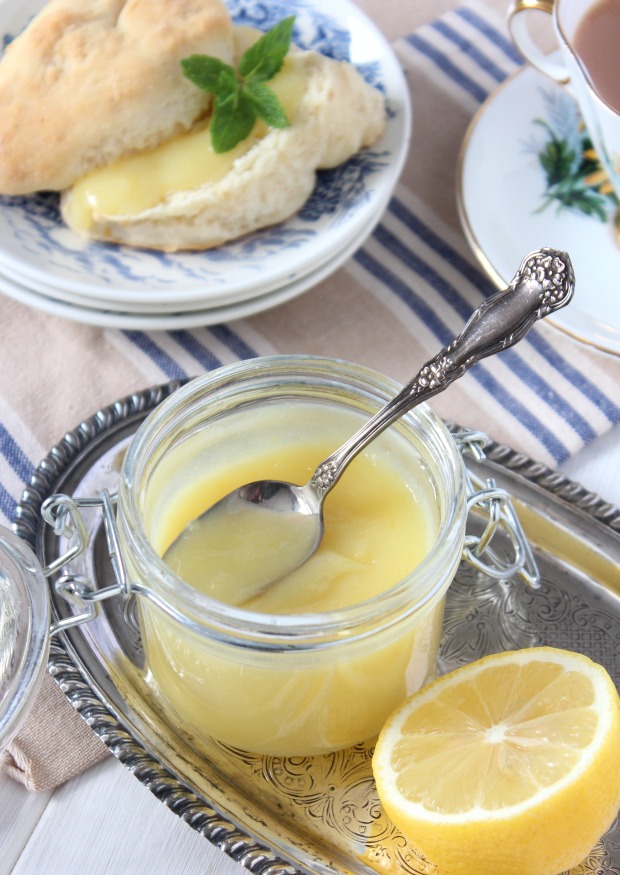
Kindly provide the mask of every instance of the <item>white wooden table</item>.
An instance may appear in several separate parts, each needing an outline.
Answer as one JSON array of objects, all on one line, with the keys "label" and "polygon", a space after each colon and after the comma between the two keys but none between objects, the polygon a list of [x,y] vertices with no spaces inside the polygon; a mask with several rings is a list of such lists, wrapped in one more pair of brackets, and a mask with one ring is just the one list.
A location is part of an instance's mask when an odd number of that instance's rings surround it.
[{"label": "white wooden table", "polygon": [[[241,875],[246,871],[196,833],[161,803],[114,758],[110,758],[51,793],[32,794],[6,777],[0,776],[0,875],[133,875],[141,872],[150,875],[204,875],[210,873]],[[620,425],[561,467],[567,475],[620,507]]]}]

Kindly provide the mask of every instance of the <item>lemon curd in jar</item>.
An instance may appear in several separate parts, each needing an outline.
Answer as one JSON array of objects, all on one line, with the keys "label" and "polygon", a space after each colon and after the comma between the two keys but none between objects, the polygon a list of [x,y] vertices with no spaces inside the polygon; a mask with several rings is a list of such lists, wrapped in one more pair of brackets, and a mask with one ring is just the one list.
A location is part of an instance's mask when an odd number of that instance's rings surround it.
[{"label": "lemon curd in jar", "polygon": [[[212,737],[236,748],[277,755],[310,755],[337,749],[375,737],[392,709],[433,675],[442,622],[443,598],[460,558],[463,533],[450,534],[450,552],[438,565],[433,558],[444,521],[434,470],[399,426],[388,429],[355,459],[324,502],[325,531],[319,550],[305,565],[255,598],[239,600],[232,574],[213,599],[208,572],[190,585],[168,569],[158,568],[168,595],[179,592],[184,614],[162,611],[154,600],[139,599],[149,683],[172,721],[196,738]],[[278,397],[222,411],[203,427],[193,422],[148,467],[139,501],[145,535],[159,558],[186,525],[221,497],[242,484],[264,478],[305,484],[320,461],[349,438],[369,416],[367,411],[356,410],[330,398]],[[139,556],[132,574],[144,577],[148,568]],[[121,536],[132,539],[121,513]],[[222,548],[216,562],[225,562],[226,550]]]},{"label": "lemon curd in jar", "polygon": [[[283,526],[280,533],[270,514],[253,514],[249,504],[247,522],[224,515],[214,517],[215,537],[205,537],[207,526],[197,529],[197,537],[176,551],[173,563],[166,553],[166,561],[178,576],[211,597],[249,610],[277,614],[294,614],[336,610],[374,597],[398,582],[427,555],[436,534],[435,512],[430,485],[420,470],[418,479],[394,464],[390,455],[370,448],[355,460],[324,502],[324,533],[317,552],[297,570],[272,584],[252,586],[253,578],[264,579],[253,565],[276,561],[285,554],[296,531],[289,525]],[[247,458],[242,456],[214,471],[197,474],[173,503],[157,515],[157,525],[153,531],[153,544],[162,554],[188,524],[235,488],[260,479],[276,479],[301,485],[309,480],[316,466],[346,437],[346,429],[336,429],[336,416],[322,418],[321,433],[302,437],[276,449],[268,445]],[[316,431],[316,413],[306,407],[297,411],[286,411],[306,433]],[[246,587],[238,585],[238,578],[249,581],[250,596],[246,597]],[[255,518],[267,517],[267,524],[257,528]],[[282,422],[285,411],[271,410]],[[269,569],[265,579],[273,579],[278,575]],[[208,550],[201,549],[206,539]]]}]

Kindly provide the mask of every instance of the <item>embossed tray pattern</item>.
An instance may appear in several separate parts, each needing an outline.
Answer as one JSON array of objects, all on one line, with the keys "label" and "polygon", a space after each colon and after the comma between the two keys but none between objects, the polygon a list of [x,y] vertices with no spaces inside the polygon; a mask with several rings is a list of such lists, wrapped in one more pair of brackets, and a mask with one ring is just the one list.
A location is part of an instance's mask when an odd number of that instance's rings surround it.
[{"label": "embossed tray pattern", "polygon": [[[286,759],[238,752],[215,742],[203,746],[177,729],[152,699],[142,673],[143,653],[131,605],[111,604],[92,623],[53,639],[48,668],[69,700],[111,751],[161,801],[214,844],[257,875],[292,875],[299,873],[434,875],[436,868],[409,846],[383,813],[374,788],[370,765],[371,743],[320,757]],[[542,644],[583,651],[605,666],[620,687],[620,511],[556,472],[504,446],[490,442],[485,463],[471,463],[471,470],[482,478],[492,477],[511,493],[531,539],[542,576],[542,587],[537,592],[513,582],[496,583],[463,564],[448,594],[439,668],[443,672],[490,652]],[[181,384],[174,382],[135,394],[101,410],[66,434],[40,464],[18,507],[14,527],[46,563],[58,553],[57,540],[40,524],[40,502],[55,491],[90,496],[104,487],[114,489],[123,452],[143,417]],[[620,874],[620,826],[617,822],[572,875]],[[78,571],[93,576],[102,587],[110,580],[100,522],[95,514],[86,520],[92,547]],[[52,595],[54,613],[65,617],[68,608]],[[474,530],[480,523],[473,517],[469,524]]]}]

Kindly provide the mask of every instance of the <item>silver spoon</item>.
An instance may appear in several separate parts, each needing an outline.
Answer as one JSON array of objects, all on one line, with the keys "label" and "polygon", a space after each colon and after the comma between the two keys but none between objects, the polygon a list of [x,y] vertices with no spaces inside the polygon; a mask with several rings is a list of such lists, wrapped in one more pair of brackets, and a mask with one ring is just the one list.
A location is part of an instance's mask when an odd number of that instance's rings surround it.
[{"label": "silver spoon", "polygon": [[416,376],[388,403],[343,445],[320,464],[307,484],[298,486],[282,481],[264,480],[245,485],[228,494],[186,527],[165,553],[164,561],[185,580],[216,598],[238,605],[261,594],[270,584],[297,569],[317,550],[323,534],[322,502],[354,457],[390,425],[418,404],[439,393],[462,375],[477,361],[513,345],[524,337],[536,321],[565,306],[571,299],[574,288],[574,274],[568,254],[554,249],[544,248],[531,253],[524,258],[511,284],[485,301],[472,315],[458,338],[425,364]]}]

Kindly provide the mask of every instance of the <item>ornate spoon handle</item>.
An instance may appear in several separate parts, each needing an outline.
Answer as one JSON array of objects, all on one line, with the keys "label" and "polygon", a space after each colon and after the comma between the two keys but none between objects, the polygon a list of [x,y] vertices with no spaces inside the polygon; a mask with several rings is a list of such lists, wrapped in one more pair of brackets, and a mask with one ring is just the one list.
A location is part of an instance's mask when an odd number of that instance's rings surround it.
[{"label": "ornate spoon handle", "polygon": [[349,463],[365,446],[396,420],[415,406],[440,392],[461,376],[475,363],[483,358],[514,345],[526,335],[535,322],[568,304],[574,292],[574,273],[567,253],[549,248],[533,251],[524,258],[511,284],[485,301],[473,314],[458,337],[424,365],[415,377],[383,408],[341,447],[320,464],[309,483],[321,498],[334,486]]}]

